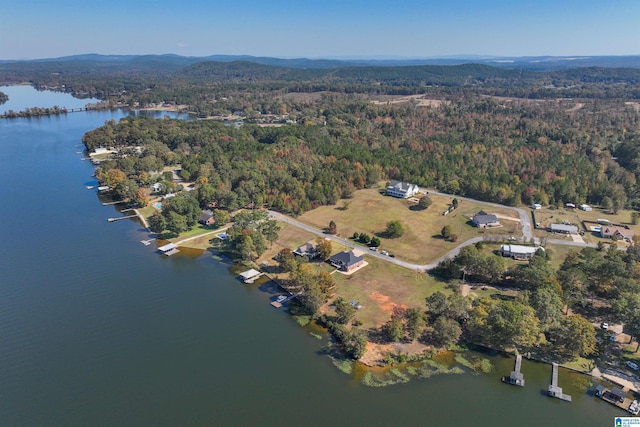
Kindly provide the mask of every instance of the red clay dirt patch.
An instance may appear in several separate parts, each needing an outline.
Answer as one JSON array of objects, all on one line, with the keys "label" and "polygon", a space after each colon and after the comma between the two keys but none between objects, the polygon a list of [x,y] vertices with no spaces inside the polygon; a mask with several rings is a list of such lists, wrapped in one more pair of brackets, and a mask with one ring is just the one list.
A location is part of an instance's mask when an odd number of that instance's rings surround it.
[{"label": "red clay dirt patch", "polygon": [[391,313],[393,312],[394,308],[399,307],[406,310],[407,306],[405,305],[400,305],[390,301],[390,297],[375,291],[368,295],[370,299],[376,303],[377,303],[380,308],[385,311]]}]

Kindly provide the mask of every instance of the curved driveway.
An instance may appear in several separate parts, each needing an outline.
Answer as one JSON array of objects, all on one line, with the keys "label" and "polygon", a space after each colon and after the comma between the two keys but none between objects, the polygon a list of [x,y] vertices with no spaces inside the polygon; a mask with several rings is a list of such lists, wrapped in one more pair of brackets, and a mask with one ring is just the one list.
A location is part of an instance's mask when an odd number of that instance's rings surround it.
[{"label": "curved driveway", "polygon": [[[435,268],[442,260],[455,257],[463,247],[483,241],[485,237],[479,236],[470,239],[462,243],[439,258],[428,264],[420,265],[406,262],[399,259],[390,257],[374,251],[369,251],[367,255],[373,257],[413,270],[426,271]],[[523,237],[525,241],[531,241],[533,238],[531,219],[530,213],[523,209],[494,203],[480,201],[473,199],[429,190],[429,194],[434,194],[446,197],[456,198],[460,200],[481,204],[488,206],[512,210],[518,213],[522,227]],[[308,225],[302,223],[290,217],[274,211],[269,211],[272,218],[287,223],[321,237],[327,238],[348,247],[352,248],[363,249],[361,245],[357,245],[352,241],[333,235],[327,234],[322,231]],[[582,247],[596,247],[596,245],[584,243],[553,239],[549,239],[545,242],[549,244]]]}]

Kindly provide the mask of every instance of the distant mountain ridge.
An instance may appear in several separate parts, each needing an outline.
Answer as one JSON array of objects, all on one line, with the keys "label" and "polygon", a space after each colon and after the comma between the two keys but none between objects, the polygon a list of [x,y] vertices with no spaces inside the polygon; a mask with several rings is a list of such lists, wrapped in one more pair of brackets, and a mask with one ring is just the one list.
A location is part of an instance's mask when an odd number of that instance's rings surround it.
[{"label": "distant mountain ridge", "polygon": [[315,69],[323,69],[354,66],[395,66],[428,65],[457,65],[473,63],[489,65],[502,68],[523,69],[534,71],[552,71],[580,67],[627,68],[640,68],[640,55],[618,56],[535,56],[513,57],[499,57],[476,55],[466,55],[431,58],[357,59],[324,59],[262,57],[247,55],[213,55],[201,57],[187,56],[182,56],[174,54],[152,55],[117,55],[83,54],[56,58],[48,58],[29,60],[0,60],[2,64],[11,63],[85,62],[98,63],[103,65],[129,63],[139,64],[160,63],[167,66],[184,67],[203,61],[228,62],[244,61],[259,64],[290,68]]}]

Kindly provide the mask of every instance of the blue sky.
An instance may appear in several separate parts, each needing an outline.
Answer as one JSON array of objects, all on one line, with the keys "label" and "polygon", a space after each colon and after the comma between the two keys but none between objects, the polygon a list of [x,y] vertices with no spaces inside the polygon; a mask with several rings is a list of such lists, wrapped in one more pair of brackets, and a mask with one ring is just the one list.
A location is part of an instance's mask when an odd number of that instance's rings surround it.
[{"label": "blue sky", "polygon": [[0,8],[0,59],[22,59],[45,58],[86,53],[115,54],[155,54],[172,53],[190,56],[203,56],[215,54],[245,54],[258,56],[327,58],[380,57],[427,57],[468,54],[505,56],[552,55],[640,55],[640,0],[509,0],[387,0],[244,0],[240,1],[196,0],[171,1],[127,0],[96,1],[86,0],[5,0]]}]

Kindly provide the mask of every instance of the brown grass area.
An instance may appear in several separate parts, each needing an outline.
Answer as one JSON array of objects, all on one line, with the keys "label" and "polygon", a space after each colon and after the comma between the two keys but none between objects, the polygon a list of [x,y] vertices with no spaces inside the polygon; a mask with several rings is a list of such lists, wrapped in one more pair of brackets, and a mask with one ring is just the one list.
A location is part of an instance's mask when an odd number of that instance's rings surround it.
[{"label": "brown grass area", "polygon": [[370,100],[371,103],[375,105],[389,105],[405,103],[415,101],[417,106],[424,107],[426,106],[431,107],[438,107],[444,103],[446,104],[450,102],[438,99],[434,99],[426,98],[425,95],[413,95],[405,96],[385,95],[382,96],[378,96],[374,99]]},{"label": "brown grass area", "polygon": [[[409,209],[416,204],[410,201],[381,195],[378,189],[356,190],[347,210],[342,210],[334,206],[323,206],[306,213],[297,219],[302,222],[318,228],[325,228],[331,220],[335,220],[341,237],[351,237],[355,232],[373,235],[384,231],[388,221],[397,219],[404,225],[406,232],[401,238],[393,239],[383,238],[381,248],[395,254],[399,258],[413,263],[424,264],[437,259],[462,242],[476,236],[486,234],[497,234],[508,235],[519,234],[520,227],[519,222],[505,220],[502,227],[484,230],[479,230],[468,223],[470,218],[476,213],[481,210],[517,218],[517,214],[513,210],[490,208],[482,204],[464,201],[460,202],[458,209],[446,216],[441,215],[451,202],[451,198],[430,194],[433,204],[427,209],[419,212]],[[439,237],[441,229],[446,225],[451,225],[453,232],[459,236],[458,243],[446,242]]]},{"label": "brown grass area", "polygon": [[335,294],[349,301],[355,301],[362,306],[357,313],[356,318],[362,321],[364,328],[376,328],[388,321],[395,307],[412,308],[425,306],[425,298],[438,290],[444,290],[444,283],[438,281],[429,275],[412,271],[377,259],[366,257],[370,265],[351,276],[347,276],[335,274],[333,276],[337,283]]}]

